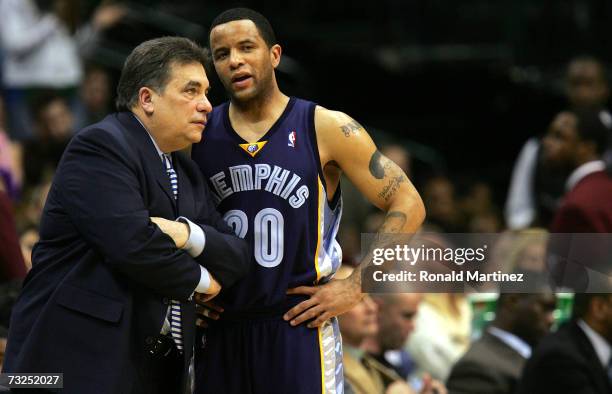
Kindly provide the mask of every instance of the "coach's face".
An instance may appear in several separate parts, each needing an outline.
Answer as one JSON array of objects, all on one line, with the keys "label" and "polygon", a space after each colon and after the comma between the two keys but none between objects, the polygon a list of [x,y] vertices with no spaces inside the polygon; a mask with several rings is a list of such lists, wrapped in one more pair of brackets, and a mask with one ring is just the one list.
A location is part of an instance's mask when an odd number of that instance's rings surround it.
[{"label": "coach's face", "polygon": [[210,33],[210,44],[214,65],[217,73],[226,90],[234,101],[247,101],[266,95],[274,85],[274,70],[280,62],[281,49],[279,45],[269,47],[261,36],[254,22],[250,20],[237,20],[215,26]]},{"label": "coach's face", "polygon": [[184,64],[175,63],[171,65],[169,78],[163,90],[159,92],[148,88],[141,88],[141,95],[145,94],[143,108],[148,115],[148,127],[162,151],[169,152],[180,150],[200,141],[207,119],[207,115],[213,110],[207,96],[209,84],[203,65],[197,62]]}]

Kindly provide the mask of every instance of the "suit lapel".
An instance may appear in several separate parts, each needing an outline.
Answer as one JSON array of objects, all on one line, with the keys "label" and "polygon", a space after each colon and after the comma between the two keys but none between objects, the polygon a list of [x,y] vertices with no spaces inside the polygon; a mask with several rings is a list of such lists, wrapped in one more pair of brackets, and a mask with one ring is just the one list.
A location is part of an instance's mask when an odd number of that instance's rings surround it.
[{"label": "suit lapel", "polygon": [[603,367],[599,358],[591,342],[583,331],[576,323],[572,322],[570,327],[569,327],[571,335],[575,338],[579,349],[586,360],[588,365],[591,367],[592,376],[600,392],[604,393],[608,393],[610,389],[610,384],[608,381],[607,371]]},{"label": "suit lapel", "polygon": [[143,162],[149,172],[156,180],[158,184],[164,192],[173,205],[176,206],[169,179],[165,166],[155,147],[148,133],[136,117],[130,112],[121,112],[116,115],[121,124],[127,129],[131,136],[136,139],[138,148],[144,158]]}]

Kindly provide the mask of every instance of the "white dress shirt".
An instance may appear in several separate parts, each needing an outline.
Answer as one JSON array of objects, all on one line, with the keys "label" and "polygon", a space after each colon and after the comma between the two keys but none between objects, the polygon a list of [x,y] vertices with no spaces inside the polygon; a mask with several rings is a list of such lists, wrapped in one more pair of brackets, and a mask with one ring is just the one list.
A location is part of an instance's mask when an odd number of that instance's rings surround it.
[{"label": "white dress shirt", "polygon": [[531,347],[523,340],[517,336],[507,331],[501,329],[497,327],[492,326],[488,328],[488,332],[499,339],[522,356],[523,358],[528,359],[530,358],[532,351]]},{"label": "white dress shirt", "polygon": [[577,323],[580,328],[582,329],[593,346],[598,357],[601,363],[604,368],[604,370],[608,370],[608,365],[612,352],[610,344],[598,333],[591,328],[584,320],[580,319]]}]

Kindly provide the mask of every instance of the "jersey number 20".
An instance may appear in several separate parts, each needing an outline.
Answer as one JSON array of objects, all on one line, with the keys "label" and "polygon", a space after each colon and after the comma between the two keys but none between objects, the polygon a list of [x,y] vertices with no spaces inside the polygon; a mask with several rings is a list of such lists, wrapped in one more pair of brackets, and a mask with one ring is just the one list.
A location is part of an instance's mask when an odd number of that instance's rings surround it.
[{"label": "jersey number 20", "polygon": [[[257,263],[264,267],[269,268],[278,266],[282,262],[284,251],[284,220],[282,214],[277,210],[273,208],[265,208],[258,212],[255,216],[253,220],[254,256]],[[245,237],[249,229],[249,221],[245,212],[240,210],[229,210],[223,217],[227,224],[232,227],[236,235],[241,238]]]}]

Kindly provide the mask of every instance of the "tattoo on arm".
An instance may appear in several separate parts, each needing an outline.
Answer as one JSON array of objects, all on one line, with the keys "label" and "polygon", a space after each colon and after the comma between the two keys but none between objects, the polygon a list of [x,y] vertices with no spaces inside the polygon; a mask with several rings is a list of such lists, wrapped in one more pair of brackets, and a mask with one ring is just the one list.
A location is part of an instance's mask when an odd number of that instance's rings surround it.
[{"label": "tattoo on arm", "polygon": [[389,179],[388,182],[378,194],[379,197],[387,201],[392,197],[399,188],[402,183],[406,182],[407,179],[401,170],[390,160],[383,155],[377,150],[372,155],[369,164],[369,171],[374,178],[381,180],[386,177]]},{"label": "tattoo on arm", "polygon": [[358,122],[353,119],[351,119],[351,121],[344,125],[340,127],[345,137],[350,137],[352,133],[353,134],[357,134],[359,130],[364,128],[358,123]]},{"label": "tattoo on arm", "polygon": [[402,183],[406,182],[406,177],[402,174],[395,176],[391,177],[387,184],[383,188],[378,194],[379,197],[387,201],[396,193]]},{"label": "tattoo on arm", "polygon": [[386,215],[385,219],[378,232],[381,233],[394,233],[401,232],[405,225],[407,220],[406,214],[402,212],[396,211],[391,211]]},{"label": "tattoo on arm", "polygon": [[377,179],[383,179],[384,175],[384,169],[380,161],[382,155],[377,149],[372,155],[369,164],[369,170],[372,175],[373,176]]},{"label": "tattoo on arm", "polygon": [[385,171],[391,168],[394,163],[381,154],[377,149],[372,155],[369,164],[369,170],[372,176],[377,179],[383,179],[385,176]]}]

